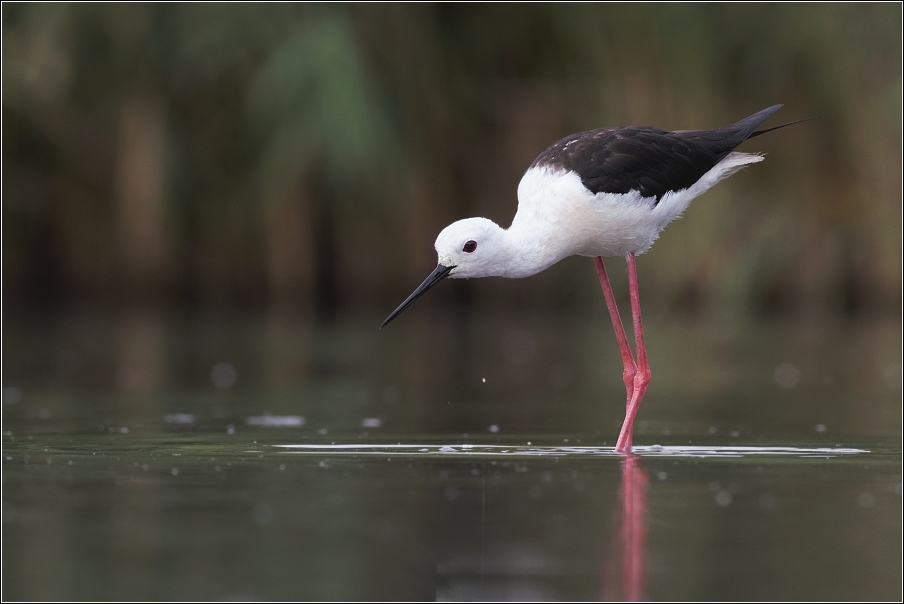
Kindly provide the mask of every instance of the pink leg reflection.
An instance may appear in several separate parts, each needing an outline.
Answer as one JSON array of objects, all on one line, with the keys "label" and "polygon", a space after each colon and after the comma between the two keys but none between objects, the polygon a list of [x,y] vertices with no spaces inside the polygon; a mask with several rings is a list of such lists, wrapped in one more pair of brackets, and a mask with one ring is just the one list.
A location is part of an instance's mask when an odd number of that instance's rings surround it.
[{"label": "pink leg reflection", "polygon": [[[646,545],[647,490],[648,475],[641,467],[637,456],[627,453],[622,463],[622,480],[619,495],[622,515],[618,519],[621,539],[614,537],[609,552],[607,568],[603,574],[600,595],[601,600],[608,601],[622,600],[629,601],[641,601],[644,597]],[[620,556],[621,562],[621,581],[619,586],[617,578],[617,563]]]}]

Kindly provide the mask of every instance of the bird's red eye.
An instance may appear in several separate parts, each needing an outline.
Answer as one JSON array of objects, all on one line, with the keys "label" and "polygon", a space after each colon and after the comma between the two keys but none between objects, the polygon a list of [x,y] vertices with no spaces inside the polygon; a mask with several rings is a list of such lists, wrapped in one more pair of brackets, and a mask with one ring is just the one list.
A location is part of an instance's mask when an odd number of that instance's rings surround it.
[{"label": "bird's red eye", "polygon": [[475,251],[477,247],[477,242],[473,240],[469,240],[464,244],[463,248],[463,252],[467,253],[471,253]]}]

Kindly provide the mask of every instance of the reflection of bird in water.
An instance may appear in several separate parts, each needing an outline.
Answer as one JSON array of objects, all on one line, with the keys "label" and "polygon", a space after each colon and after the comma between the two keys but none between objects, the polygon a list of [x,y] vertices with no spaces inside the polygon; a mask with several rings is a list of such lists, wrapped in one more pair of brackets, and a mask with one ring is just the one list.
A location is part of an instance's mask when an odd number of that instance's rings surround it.
[{"label": "reflection of bird in water", "polygon": [[[600,587],[600,599],[606,601],[639,601],[644,599],[646,567],[647,492],[648,476],[639,463],[639,458],[629,452],[622,461],[622,477],[619,497],[621,508],[621,515],[618,521],[620,539],[613,539],[613,546],[608,553],[608,569],[603,575]],[[621,560],[621,575],[620,590],[618,585],[615,562]]]},{"label": "reflection of bird in water", "polygon": [[[615,449],[620,452],[630,451],[635,416],[651,376],[644,343],[636,270],[635,256],[648,250],[666,224],[679,217],[693,199],[741,168],[764,159],[761,155],[733,152],[743,141],[774,129],[755,130],[782,105],[775,105],[729,126],[713,130],[671,132],[652,127],[606,128],[573,134],[557,142],[540,154],[521,179],[518,189],[519,208],[508,230],[485,218],[468,218],[445,227],[436,240],[439,265],[415,291],[382,323],[386,325],[424,293],[446,277],[461,278],[496,276],[515,278],[532,276],[571,255],[593,256],[621,351],[627,395],[627,411]],[[626,337],[603,262],[603,256],[622,256],[627,259],[630,293],[637,356],[636,363]]]}]

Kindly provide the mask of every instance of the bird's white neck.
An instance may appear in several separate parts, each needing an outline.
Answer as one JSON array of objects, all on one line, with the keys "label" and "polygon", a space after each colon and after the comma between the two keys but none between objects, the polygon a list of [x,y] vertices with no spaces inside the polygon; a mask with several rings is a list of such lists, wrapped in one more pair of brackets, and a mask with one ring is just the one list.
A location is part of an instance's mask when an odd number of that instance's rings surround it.
[{"label": "bird's white neck", "polygon": [[520,220],[517,215],[511,226],[500,233],[501,253],[497,265],[499,269],[498,276],[510,278],[522,278],[531,276],[542,271],[570,255],[569,250],[562,248],[551,225]]}]

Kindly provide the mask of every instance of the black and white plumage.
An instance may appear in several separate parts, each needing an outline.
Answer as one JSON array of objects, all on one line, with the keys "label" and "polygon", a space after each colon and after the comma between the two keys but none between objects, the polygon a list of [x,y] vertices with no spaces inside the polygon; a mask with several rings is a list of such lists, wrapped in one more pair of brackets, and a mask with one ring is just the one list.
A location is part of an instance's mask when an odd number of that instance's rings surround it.
[{"label": "black and white plumage", "polygon": [[[526,171],[518,186],[518,210],[508,230],[485,218],[469,218],[452,223],[439,234],[435,244],[439,263],[429,277],[384,321],[383,327],[445,277],[462,278],[497,276],[516,278],[531,276],[571,255],[593,256],[623,357],[628,401],[626,418],[615,450],[630,451],[633,419],[650,378],[644,345],[636,277],[635,256],[647,251],[667,224],[681,215],[693,199],[746,165],[762,161],[762,155],[734,152],[743,141],[773,129],[757,131],[758,127],[782,106],[777,104],[733,124],[718,129],[671,132],[648,126],[606,128],[578,133],[563,138],[542,152]],[[636,363],[628,345],[602,259],[609,256],[627,257],[637,353]]]},{"label": "black and white plumage", "polygon": [[[719,129],[669,132],[655,127],[607,128],[574,134],[558,141],[542,152],[526,171],[518,187],[518,210],[508,230],[485,218],[469,218],[454,223],[442,231],[435,242],[439,263],[434,275],[389,317],[384,325],[439,280],[446,277],[459,278],[498,276],[515,278],[533,275],[570,255],[610,257],[644,253],[667,224],[682,214],[692,200],[721,180],[747,165],[763,160],[761,155],[733,152],[744,140],[757,135],[756,128],[782,106],[777,104],[736,123]],[[475,242],[475,249],[469,249],[468,242]]]},{"label": "black and white plumage", "polygon": [[756,128],[782,106],[776,105],[755,114],[735,124],[714,130],[703,130],[670,132],[658,128],[643,126],[620,128],[605,128],[573,134],[553,144],[538,156],[530,167],[554,167],[575,172],[587,190],[594,194],[604,193],[623,194],[638,191],[642,197],[655,197],[658,202],[667,193],[689,188],[743,142],[755,134]]}]

